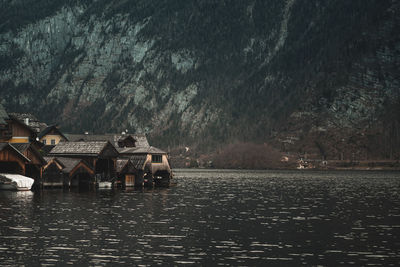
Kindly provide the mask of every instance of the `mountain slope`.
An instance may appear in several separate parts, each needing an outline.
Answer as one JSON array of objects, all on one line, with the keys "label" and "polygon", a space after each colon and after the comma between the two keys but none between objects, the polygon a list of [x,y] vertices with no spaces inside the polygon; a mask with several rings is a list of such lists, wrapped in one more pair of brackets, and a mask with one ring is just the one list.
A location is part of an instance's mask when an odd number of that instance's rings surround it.
[{"label": "mountain slope", "polygon": [[80,132],[84,131],[105,132],[125,130],[148,133],[155,144],[168,145],[190,144],[206,147],[237,141],[271,142],[284,151],[307,153],[327,158],[372,157],[400,157],[394,148],[400,146],[399,123],[399,75],[400,44],[399,2],[390,0],[318,1],[275,0],[231,1],[226,0],[192,1],[169,0],[109,1],[102,0],[60,1],[2,0],[3,11],[0,21],[0,82],[1,102],[11,111],[32,111],[48,122],[59,121],[65,130]]}]

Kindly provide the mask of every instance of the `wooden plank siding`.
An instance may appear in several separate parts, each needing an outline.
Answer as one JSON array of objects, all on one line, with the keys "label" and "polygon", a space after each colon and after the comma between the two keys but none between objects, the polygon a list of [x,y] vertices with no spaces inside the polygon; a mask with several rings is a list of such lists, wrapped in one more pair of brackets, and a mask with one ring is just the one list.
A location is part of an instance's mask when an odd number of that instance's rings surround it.
[{"label": "wooden plank siding", "polygon": [[75,173],[79,171],[80,172],[85,171],[91,175],[93,175],[95,174],[94,170],[89,167],[83,162],[82,161],[74,167],[69,174],[69,177],[73,177]]},{"label": "wooden plank siding", "polygon": [[[25,175],[25,164],[29,162],[28,160],[24,159],[25,158],[21,155],[16,151],[15,151],[8,146],[9,147],[6,147],[0,151],[0,162],[7,163],[14,163],[18,164],[21,169],[22,170],[15,170],[15,173]],[[1,169],[0,171],[1,173]]]}]

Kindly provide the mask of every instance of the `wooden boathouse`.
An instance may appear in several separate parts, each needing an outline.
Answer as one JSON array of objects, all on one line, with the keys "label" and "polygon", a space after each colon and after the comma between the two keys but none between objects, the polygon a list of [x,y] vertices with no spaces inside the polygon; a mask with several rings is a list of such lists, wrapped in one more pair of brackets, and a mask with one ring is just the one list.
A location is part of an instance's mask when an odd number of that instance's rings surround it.
[{"label": "wooden boathouse", "polygon": [[79,159],[83,160],[93,168],[94,172],[94,182],[98,183],[101,182],[113,182],[116,177],[116,161],[119,154],[115,148],[110,142],[106,141],[84,141],[82,142],[61,142],[54,147],[48,154],[49,157],[55,157],[60,160],[63,158],[68,158]]},{"label": "wooden boathouse", "polygon": [[157,186],[169,186],[172,173],[169,162],[168,158],[168,154],[160,149],[150,146],[149,147],[133,148],[128,148],[120,149],[120,157],[130,159],[137,169],[140,169],[143,173],[143,179],[145,184],[149,185],[153,184]]},{"label": "wooden boathouse", "polygon": [[140,187],[145,185],[144,177],[145,173],[145,168],[146,156],[133,156],[129,158],[122,158],[117,160],[117,166],[118,182],[122,184],[123,186],[128,187],[134,186],[136,187]]},{"label": "wooden boathouse", "polygon": [[30,160],[11,144],[9,143],[0,143],[0,173],[4,173],[17,174],[25,175],[26,171],[26,164],[30,164]]},{"label": "wooden boathouse", "polygon": [[90,187],[90,185],[94,183],[94,169],[86,162],[83,159],[59,157],[60,158],[52,157],[46,157],[47,163],[43,168],[43,172],[42,179],[44,187]]},{"label": "wooden boathouse", "polygon": [[44,165],[47,163],[37,148],[37,146],[33,143],[13,143],[12,146],[16,148],[23,155],[30,160],[29,162],[25,164],[25,176],[27,176],[34,179],[35,180],[34,187],[38,187],[41,185],[42,167]]}]

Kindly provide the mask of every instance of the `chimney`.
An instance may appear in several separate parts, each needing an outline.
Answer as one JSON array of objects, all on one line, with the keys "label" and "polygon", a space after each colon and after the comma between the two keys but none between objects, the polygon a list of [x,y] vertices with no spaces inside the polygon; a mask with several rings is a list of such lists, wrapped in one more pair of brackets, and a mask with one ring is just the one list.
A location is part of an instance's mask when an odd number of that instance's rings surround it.
[{"label": "chimney", "polygon": [[24,118],[24,123],[29,126],[29,118]]}]

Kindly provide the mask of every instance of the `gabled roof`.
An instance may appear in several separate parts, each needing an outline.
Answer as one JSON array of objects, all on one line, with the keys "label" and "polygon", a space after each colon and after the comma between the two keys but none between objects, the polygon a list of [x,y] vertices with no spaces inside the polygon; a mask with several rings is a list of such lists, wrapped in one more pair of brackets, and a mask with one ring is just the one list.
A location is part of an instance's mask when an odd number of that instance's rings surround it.
[{"label": "gabled roof", "polygon": [[31,144],[29,143],[12,143],[12,146],[16,148],[16,149],[22,153],[23,153],[27,150],[28,150]]},{"label": "gabled roof", "polygon": [[150,147],[131,148],[124,148],[118,149],[121,155],[122,154],[167,154],[166,152],[162,150],[155,147],[150,146]]},{"label": "gabled roof", "polygon": [[126,134],[125,135],[119,134],[104,134],[100,135],[86,134],[65,134],[66,137],[71,141],[108,141],[116,147],[118,147],[118,143],[121,139],[125,139],[129,136],[133,137],[133,139],[137,142],[135,143],[136,147],[149,147],[149,143],[148,143],[146,135],[142,134],[134,134],[130,135]]},{"label": "gabled roof", "polygon": [[58,135],[62,136],[64,139],[68,141],[68,138],[58,129],[56,125],[52,125],[47,127],[38,134],[38,137],[41,138],[51,132],[52,130],[58,133]]},{"label": "gabled roof", "polygon": [[17,149],[17,150],[23,154],[29,149],[31,149],[32,153],[36,155],[36,156],[42,164],[46,164],[47,162],[43,157],[39,151],[33,146],[32,147],[32,143],[14,143],[11,145]]},{"label": "gabled roof", "polygon": [[75,156],[82,155],[93,156],[97,156],[101,155],[103,151],[106,147],[111,146],[117,155],[118,151],[107,141],[85,141],[83,142],[61,142],[56,145],[49,153],[50,156],[57,156],[61,155],[66,156]]},{"label": "gabled roof", "polygon": [[134,155],[129,158],[129,159],[132,163],[136,169],[143,170],[144,170],[145,164],[147,157],[148,156],[144,154],[140,155],[140,154],[138,155]]},{"label": "gabled roof", "polygon": [[129,161],[129,159],[118,159],[116,162],[116,170],[117,172],[121,172],[128,163]]},{"label": "gabled roof", "polygon": [[31,127],[27,125],[16,117],[16,116],[10,114],[9,117],[10,120],[17,123],[23,127],[24,128],[31,132],[32,135],[35,136],[37,135],[37,132]]},{"label": "gabled roof", "polygon": [[60,165],[62,169],[61,170],[62,172],[71,175],[72,173],[70,172],[75,171],[80,168],[78,168],[80,164],[90,172],[94,173],[93,166],[92,166],[85,161],[85,160],[77,158],[59,157],[45,157],[48,163],[45,167],[45,169],[49,166],[50,166],[49,162],[55,162]]},{"label": "gabled roof", "polygon": [[61,163],[64,167],[62,170],[62,172],[66,173],[70,173],[79,163],[83,161],[88,167],[92,167],[89,165],[84,161],[82,159],[72,158],[57,157],[56,160]]},{"label": "gabled roof", "polygon": [[60,165],[62,171],[63,167],[64,169],[65,167],[58,158],[54,157],[44,157],[44,159],[45,159],[47,163],[43,168],[46,169],[50,166],[50,162],[55,162],[59,165]]},{"label": "gabled roof", "polygon": [[46,125],[48,124],[39,121],[37,118],[37,117],[30,113],[9,113],[9,114],[17,119],[21,122],[25,124],[25,119],[27,119],[29,120],[29,124],[28,126],[32,128],[36,133],[38,133],[48,126]]},{"label": "gabled roof", "polygon": [[1,103],[0,105],[0,124],[6,124],[6,120],[10,118],[9,117],[3,105]]},{"label": "gabled roof", "polygon": [[30,159],[29,159],[19,151],[19,150],[9,143],[0,143],[0,151],[2,151],[8,148],[12,150],[13,151],[24,160],[27,162],[30,162]]}]

